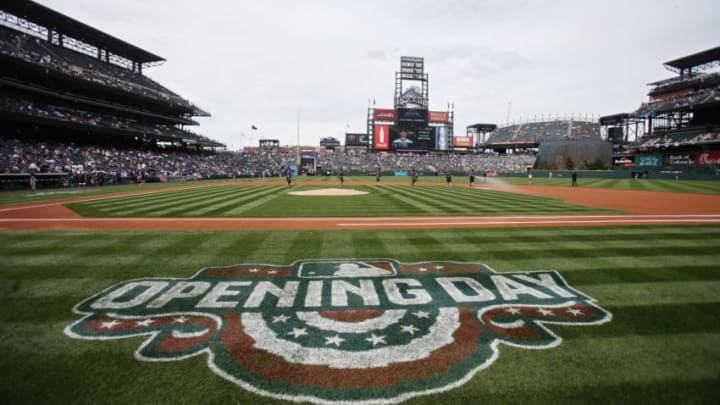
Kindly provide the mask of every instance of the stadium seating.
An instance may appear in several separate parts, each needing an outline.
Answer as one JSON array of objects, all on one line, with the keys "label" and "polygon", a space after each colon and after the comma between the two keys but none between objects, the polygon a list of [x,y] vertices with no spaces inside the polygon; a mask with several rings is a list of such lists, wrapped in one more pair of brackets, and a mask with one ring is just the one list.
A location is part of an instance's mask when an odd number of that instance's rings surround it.
[{"label": "stadium seating", "polygon": [[[154,149],[120,148],[115,146],[83,145],[43,140],[22,140],[0,136],[0,173],[67,173],[72,175],[105,173],[112,174],[113,178],[105,184],[158,176],[173,177],[273,177],[282,176],[289,165],[295,162],[295,155],[290,153],[232,152],[206,153],[189,153],[183,150],[158,148]],[[384,171],[403,171],[416,170],[426,173],[438,173],[450,170],[456,172],[468,172],[473,169],[479,174],[484,171],[493,172],[523,172],[535,162],[535,156],[526,154],[502,155],[457,155],[365,154],[357,156],[330,153],[318,155],[318,166],[323,167],[324,173],[335,174],[342,169],[349,173],[373,173],[378,166]]]},{"label": "stadium seating", "polygon": [[189,102],[147,77],[113,65],[109,63],[103,63],[92,57],[61,47],[51,44],[39,38],[6,28],[0,27],[0,53],[32,63],[71,76],[147,97],[187,107],[192,107]]},{"label": "stadium seating", "polygon": [[577,120],[552,120],[554,121],[532,122],[511,125],[499,128],[489,137],[487,144],[508,144],[525,143],[538,144],[545,140],[550,141],[558,141],[582,139],[600,139],[600,127],[596,122],[592,122]]},{"label": "stadium seating", "polygon": [[628,145],[630,147],[643,147],[647,148],[656,147],[668,147],[689,146],[708,145],[720,143],[720,128],[691,128],[672,132],[656,133],[642,138]]},{"label": "stadium seating", "polygon": [[640,117],[647,116],[652,116],[656,113],[672,111],[679,109],[701,106],[708,104],[712,104],[720,102],[720,87],[703,89],[689,95],[684,95],[653,102],[645,103],[633,114]]},{"label": "stadium seating", "polygon": [[384,171],[402,171],[415,170],[428,173],[437,173],[446,171],[461,172],[469,172],[472,168],[478,172],[486,171],[493,172],[522,172],[535,163],[535,156],[530,154],[495,155],[491,154],[469,155],[444,154],[440,155],[390,154],[365,154],[354,156],[343,154],[326,154],[318,156],[318,164],[324,171],[337,173],[341,168],[351,172],[372,173],[378,166]]},{"label": "stadium seating", "polygon": [[179,141],[191,139],[199,141],[209,140],[207,138],[186,130],[182,130],[166,124],[146,123],[134,118],[121,116],[110,112],[103,113],[84,110],[67,106],[39,102],[17,97],[7,96],[0,96],[0,112],[13,113],[69,123],[88,125],[92,127],[123,131],[140,134],[152,134],[161,137],[167,137]]}]

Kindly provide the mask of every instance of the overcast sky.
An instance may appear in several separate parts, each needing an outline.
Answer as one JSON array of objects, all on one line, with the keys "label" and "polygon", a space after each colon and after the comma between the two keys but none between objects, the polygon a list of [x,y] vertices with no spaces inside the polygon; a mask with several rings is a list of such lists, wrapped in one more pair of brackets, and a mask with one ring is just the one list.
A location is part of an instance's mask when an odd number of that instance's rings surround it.
[{"label": "overcast sky", "polygon": [[394,74],[399,68],[400,56],[423,56],[430,81],[430,109],[445,110],[449,101],[455,105],[455,134],[463,134],[467,125],[478,122],[505,123],[509,111],[511,120],[539,115],[572,113],[604,115],[635,110],[647,97],[647,83],[672,76],[661,64],[666,61],[720,45],[720,2],[716,0],[603,0],[481,0],[326,0],[322,1],[222,0],[39,0],[43,4],[167,59],[164,65],[145,70],[146,74],[211,113],[213,118],[203,118],[197,132],[227,144],[232,151],[248,144],[256,145],[259,138],[280,139],[281,144],[295,144],[299,111],[301,144],[318,145],[321,137],[333,136],[344,142],[345,131],[366,132],[368,99],[376,99],[376,107],[393,107]]}]

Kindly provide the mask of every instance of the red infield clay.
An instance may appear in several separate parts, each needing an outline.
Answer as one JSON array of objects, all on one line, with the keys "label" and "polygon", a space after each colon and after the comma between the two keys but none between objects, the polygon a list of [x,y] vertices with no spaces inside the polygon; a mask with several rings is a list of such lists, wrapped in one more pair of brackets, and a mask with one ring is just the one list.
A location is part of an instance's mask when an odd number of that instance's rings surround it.
[{"label": "red infield clay", "polygon": [[[664,224],[720,224],[720,196],[697,194],[600,189],[576,187],[536,186],[519,186],[499,184],[478,184],[476,188],[481,188],[555,198],[570,204],[627,212],[627,215],[551,215],[490,217],[486,216],[399,217],[303,218],[85,218],[64,207],[65,203],[113,198],[123,196],[168,191],[168,189],[70,198],[39,203],[9,205],[0,208],[0,230],[323,230],[358,229],[444,228],[521,227],[635,225]],[[283,183],[276,181],[266,182],[230,183],[234,186],[256,186]],[[303,182],[303,185],[335,186],[326,182]],[[373,183],[346,183],[347,187],[356,184],[368,185]]]}]

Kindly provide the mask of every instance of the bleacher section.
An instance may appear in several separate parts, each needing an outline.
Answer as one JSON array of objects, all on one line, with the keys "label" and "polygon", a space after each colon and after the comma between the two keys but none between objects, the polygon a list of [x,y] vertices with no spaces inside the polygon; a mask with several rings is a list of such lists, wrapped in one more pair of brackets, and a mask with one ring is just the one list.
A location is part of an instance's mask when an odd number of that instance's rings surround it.
[{"label": "bleacher section", "polygon": [[642,117],[654,116],[655,114],[670,112],[677,110],[688,109],[699,107],[712,107],[720,104],[720,85],[714,88],[701,89],[691,94],[674,97],[655,102],[643,103],[639,109],[634,114],[635,116]]},{"label": "bleacher section", "polygon": [[644,137],[637,142],[627,145],[633,148],[657,148],[661,147],[665,148],[672,147],[709,145],[707,146],[720,144],[720,128],[691,129],[674,132],[654,134],[651,136]]},{"label": "bleacher section", "polygon": [[44,120],[57,121],[57,124],[74,125],[78,127],[89,126],[99,129],[105,129],[130,133],[138,135],[155,135],[159,140],[185,142],[189,139],[206,142],[213,142],[203,136],[165,124],[146,122],[141,121],[131,116],[123,116],[116,112],[101,112],[81,109],[59,104],[55,105],[47,102],[32,101],[26,98],[3,95],[0,98],[0,115],[6,118],[10,115],[35,117],[35,123],[40,123]]},{"label": "bleacher section", "polygon": [[32,36],[0,26],[0,54],[23,60],[27,62],[40,65],[44,67],[66,75],[144,96],[187,107],[191,106],[189,102],[147,77],[113,65],[109,63],[104,63],[95,58],[51,44],[39,38]]},{"label": "bleacher section", "polygon": [[499,128],[489,137],[487,144],[491,147],[494,145],[514,145],[523,144],[536,146],[545,141],[593,140],[600,140],[600,127],[598,123],[578,120],[553,120],[555,121],[533,122],[523,123]]}]

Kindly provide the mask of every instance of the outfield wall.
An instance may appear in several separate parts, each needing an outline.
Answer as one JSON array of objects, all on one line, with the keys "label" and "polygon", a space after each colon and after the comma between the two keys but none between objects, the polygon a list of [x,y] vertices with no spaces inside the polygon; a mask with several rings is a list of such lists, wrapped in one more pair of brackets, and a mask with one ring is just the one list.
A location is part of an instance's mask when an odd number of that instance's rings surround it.
[{"label": "outfield wall", "polygon": [[576,167],[589,167],[599,161],[607,168],[611,167],[612,161],[612,144],[606,142],[590,140],[574,140],[572,141],[545,141],[540,144],[537,157],[538,165],[543,164],[541,167],[552,167],[560,169],[566,169],[567,158],[571,159]]},{"label": "outfield wall", "polygon": [[[702,173],[694,172],[688,173],[680,171],[672,171],[648,170],[640,168],[634,169],[602,170],[577,170],[578,178],[609,179],[627,179],[634,178],[633,173],[648,173],[644,177],[650,179],[658,179],[673,180],[677,177],[684,180],[711,180],[720,181],[720,173]],[[573,171],[563,170],[532,170],[534,179],[548,179],[551,172],[553,179],[563,178],[569,181]],[[527,177],[527,173],[500,173],[500,177]]]}]

